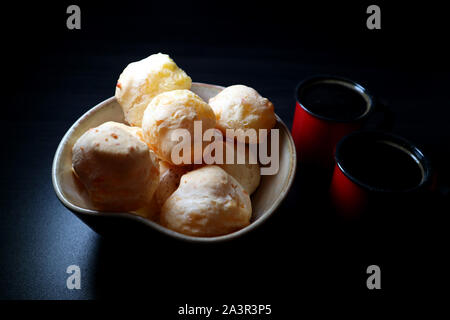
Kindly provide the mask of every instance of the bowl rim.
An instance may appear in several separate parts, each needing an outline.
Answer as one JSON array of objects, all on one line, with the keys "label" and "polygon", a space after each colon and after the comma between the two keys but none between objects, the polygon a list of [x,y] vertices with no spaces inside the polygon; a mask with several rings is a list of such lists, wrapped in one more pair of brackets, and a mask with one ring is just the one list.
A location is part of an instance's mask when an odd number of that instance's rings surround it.
[{"label": "bowl rim", "polygon": [[[69,130],[65,133],[58,146],[53,159],[52,168],[52,182],[56,195],[63,205],[75,214],[108,218],[121,218],[130,219],[142,223],[167,236],[180,240],[193,243],[215,243],[232,240],[249,232],[260,226],[264,222],[273,214],[288,194],[294,180],[297,167],[295,144],[289,129],[283,121],[276,115],[277,122],[287,133],[288,140],[292,151],[290,155],[292,165],[289,172],[287,181],[279,196],[271,205],[262,216],[245,227],[234,232],[225,235],[210,237],[199,237],[187,235],[166,228],[155,222],[132,213],[124,212],[102,212],[95,210],[82,208],[75,205],[68,200],[64,195],[58,178],[57,169],[62,156],[62,152],[68,139],[79,125],[91,114],[99,110],[117,99],[113,96],[101,102],[86,112],[73,123]],[[198,82],[193,82],[192,85],[207,87],[212,87],[222,90],[226,87]]]}]

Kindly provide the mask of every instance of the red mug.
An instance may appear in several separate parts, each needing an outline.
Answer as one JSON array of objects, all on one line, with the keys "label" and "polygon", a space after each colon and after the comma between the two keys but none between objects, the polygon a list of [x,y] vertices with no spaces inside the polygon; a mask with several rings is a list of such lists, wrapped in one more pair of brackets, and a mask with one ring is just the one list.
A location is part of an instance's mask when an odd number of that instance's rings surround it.
[{"label": "red mug", "polygon": [[300,83],[296,89],[296,105],[293,124],[291,132],[295,143],[299,161],[332,170],[334,162],[333,156],[335,147],[339,140],[346,135],[360,128],[372,113],[375,105],[374,100],[365,88],[355,82],[344,78],[325,76],[316,76]]},{"label": "red mug", "polygon": [[[345,137],[336,145],[335,164],[330,189],[331,205],[342,218],[359,218],[370,209],[379,218],[385,211],[407,212],[405,205],[411,204],[411,199],[418,197],[422,191],[430,191],[432,180],[431,166],[428,159],[420,149],[410,142],[399,136],[378,131],[359,131]],[[396,210],[395,205],[400,205]]]}]

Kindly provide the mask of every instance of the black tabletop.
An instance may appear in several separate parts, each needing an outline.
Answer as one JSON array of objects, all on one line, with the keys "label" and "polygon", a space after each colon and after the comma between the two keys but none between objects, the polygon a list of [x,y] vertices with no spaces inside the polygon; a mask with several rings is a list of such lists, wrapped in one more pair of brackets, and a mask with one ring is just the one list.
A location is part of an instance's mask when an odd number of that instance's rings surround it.
[{"label": "black tabletop", "polygon": [[[67,30],[66,25],[68,2],[56,4],[37,4],[24,9],[14,4],[4,20],[4,82],[2,86],[2,140],[0,209],[0,299],[52,299],[141,298],[156,305],[161,301],[173,301],[173,305],[197,301],[270,304],[276,301],[295,301],[289,290],[308,292],[312,295],[330,291],[366,292],[366,266],[376,263],[385,271],[384,291],[401,289],[408,281],[405,269],[416,261],[425,259],[437,278],[442,267],[429,245],[440,243],[438,218],[447,210],[447,198],[440,196],[422,208],[424,221],[421,228],[406,231],[408,241],[401,242],[405,230],[399,229],[398,243],[390,250],[376,250],[376,243],[383,238],[382,230],[374,233],[367,248],[360,238],[348,239],[344,227],[322,210],[320,196],[312,196],[298,175],[289,195],[271,219],[245,238],[211,247],[159,239],[142,243],[132,243],[118,235],[112,239],[100,236],[83,223],[60,203],[54,192],[51,180],[52,160],[59,142],[74,121],[95,105],[113,95],[118,76],[127,64],[158,52],[168,53],[195,81],[220,85],[245,84],[254,88],[274,103],[276,112],[290,128],[292,122],[295,102],[294,89],[299,81],[316,74],[340,75],[359,82],[387,104],[395,114],[396,120],[392,131],[414,142],[426,151],[438,173],[440,186],[449,182],[450,143],[448,88],[450,78],[446,43],[448,35],[442,8],[438,6],[396,8],[382,3],[382,30],[367,30],[367,4],[313,4],[294,6],[290,1],[271,4],[246,4],[234,1],[185,3],[151,2],[144,4],[127,1],[119,4],[78,2],[81,9],[81,30]],[[82,277],[81,290],[68,290],[66,285],[68,265],[79,265]],[[434,276],[418,273],[419,281]]]}]

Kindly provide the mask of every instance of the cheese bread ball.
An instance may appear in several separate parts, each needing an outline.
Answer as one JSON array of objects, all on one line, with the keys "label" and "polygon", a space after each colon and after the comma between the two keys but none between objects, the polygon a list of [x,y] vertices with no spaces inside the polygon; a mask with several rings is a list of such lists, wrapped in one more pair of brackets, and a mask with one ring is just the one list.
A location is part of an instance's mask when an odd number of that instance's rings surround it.
[{"label": "cheese bread ball", "polygon": [[149,203],[155,191],[159,181],[159,165],[156,158],[149,149],[145,142],[140,139],[139,134],[140,128],[131,128],[123,124],[115,122],[107,122],[97,127],[90,129],[81,136],[74,145],[72,151],[72,163],[74,171],[87,190],[97,209],[105,211],[130,211],[135,210]]},{"label": "cheese bread ball", "polygon": [[175,231],[192,236],[207,237],[218,236],[230,233],[249,225],[252,212],[251,202],[248,194],[235,179],[218,166],[206,166],[190,172],[182,176],[179,187],[166,201],[161,210],[160,222],[164,226]]},{"label": "cheese bread ball", "polygon": [[178,187],[180,182],[181,177],[189,171],[190,167],[188,166],[168,166],[163,173],[160,172],[160,179],[159,184],[154,196],[156,204],[160,209],[165,202]]},{"label": "cheese bread ball", "polygon": [[136,62],[131,63],[125,68],[120,76],[116,86],[115,97],[123,109],[126,122],[133,126],[141,126],[143,114],[147,106],[155,96],[163,92],[178,89],[191,89],[191,79],[183,70],[179,68],[171,58],[167,54],[158,53]]},{"label": "cheese bread ball", "polygon": [[168,170],[173,166],[171,164],[161,160],[159,163],[160,165],[160,177]]},{"label": "cheese bread ball", "polygon": [[214,97],[208,101],[215,113],[217,122],[217,127],[226,134],[226,129],[253,129],[257,130],[262,129],[272,129],[276,123],[276,119],[273,104],[267,98],[263,98],[257,91],[252,88],[242,85],[234,85],[224,89]]},{"label": "cheese bread ball", "polygon": [[[144,137],[147,143],[159,158],[171,164],[177,165],[194,163],[194,121],[201,121],[202,128],[202,132],[215,127],[216,122],[214,113],[210,106],[194,93],[188,90],[175,90],[173,91],[165,92],[155,97],[145,111],[142,126]],[[180,145],[180,141],[174,139],[174,135],[177,129],[186,129],[190,136],[186,139],[191,152],[191,159],[178,163],[172,157],[172,150],[176,145]],[[202,134],[198,143],[202,147],[207,144],[202,141]]]},{"label": "cheese bread ball", "polygon": [[151,201],[151,202],[144,207],[136,211],[136,214],[153,221],[158,222],[160,210],[164,203],[170,196],[178,187],[180,182],[181,176],[191,170],[191,166],[175,166],[171,165],[163,161],[159,161],[160,173],[160,179],[158,185]]},{"label": "cheese bread ball", "polygon": [[[248,194],[252,194],[256,190],[260,183],[261,176],[260,175],[260,166],[256,160],[255,163],[250,163],[249,159],[249,153],[250,153],[248,145],[244,144],[241,145],[244,150],[245,159],[245,163],[239,164],[238,161],[238,153],[242,149],[238,149],[239,142],[234,143],[232,142],[223,142],[224,148],[224,157],[223,164],[218,165],[236,179],[247,192]],[[230,151],[231,148],[234,148],[234,163],[226,164],[226,153]],[[254,159],[257,160],[257,155],[254,155]]]},{"label": "cheese bread ball", "polygon": [[130,212],[152,221],[157,222],[159,221],[159,216],[160,208],[157,204],[155,200],[155,197],[156,191],[151,201],[143,207],[142,207],[137,210]]}]

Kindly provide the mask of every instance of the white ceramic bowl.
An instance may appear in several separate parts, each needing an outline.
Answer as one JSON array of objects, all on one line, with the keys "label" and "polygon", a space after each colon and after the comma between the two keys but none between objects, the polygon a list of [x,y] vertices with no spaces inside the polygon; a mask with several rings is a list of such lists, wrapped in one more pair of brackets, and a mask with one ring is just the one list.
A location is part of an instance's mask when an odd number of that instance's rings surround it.
[{"label": "white ceramic bowl", "polygon": [[[159,232],[174,238],[194,242],[217,242],[236,238],[252,230],[263,223],[276,209],[287,194],[294,179],[296,168],[296,149],[290,131],[278,116],[276,126],[279,130],[280,136],[280,164],[279,171],[276,175],[268,176],[261,176],[261,182],[258,188],[251,197],[253,213],[250,225],[233,233],[215,237],[197,237],[185,235],[168,229],[154,222],[130,213],[100,212],[94,209],[86,192],[74,178],[72,171],[72,147],[79,137],[90,128],[98,126],[107,121],[125,122],[122,110],[116,99],[112,97],[102,102],[90,110],[75,122],[62,139],[55,153],[52,170],[52,181],[56,194],[61,202],[70,210],[93,229],[101,233],[115,227],[115,233],[120,232],[120,227],[133,229],[138,226],[141,231],[148,232]],[[191,90],[206,101],[221,91],[224,87],[193,82]]]}]

